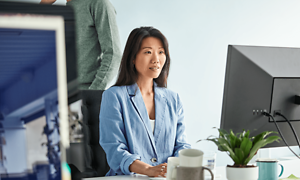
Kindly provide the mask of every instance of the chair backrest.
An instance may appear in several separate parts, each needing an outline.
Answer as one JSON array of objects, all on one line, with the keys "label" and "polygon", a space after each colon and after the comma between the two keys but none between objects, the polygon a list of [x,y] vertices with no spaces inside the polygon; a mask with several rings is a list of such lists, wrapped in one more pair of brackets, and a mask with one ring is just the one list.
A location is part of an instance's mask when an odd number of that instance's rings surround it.
[{"label": "chair backrest", "polygon": [[84,156],[85,168],[86,168],[83,174],[83,177],[97,177],[105,176],[109,169],[110,169],[107,163],[106,155],[99,143],[99,119],[100,107],[102,96],[103,91],[99,90],[81,90],[82,102],[82,106],[81,108],[83,116],[83,120],[84,142],[84,150],[85,154]]}]

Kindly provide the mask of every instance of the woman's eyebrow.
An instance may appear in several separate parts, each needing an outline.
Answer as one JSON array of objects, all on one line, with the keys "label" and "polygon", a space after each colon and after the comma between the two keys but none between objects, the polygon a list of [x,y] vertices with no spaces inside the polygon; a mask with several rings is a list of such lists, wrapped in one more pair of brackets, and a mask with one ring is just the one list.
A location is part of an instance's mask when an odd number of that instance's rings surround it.
[{"label": "woman's eyebrow", "polygon": [[[151,49],[152,49],[152,47],[144,47],[141,49],[148,49],[146,48]],[[164,49],[164,47],[158,47],[158,49]]]},{"label": "woman's eyebrow", "polygon": [[152,47],[144,47],[141,49],[145,49],[148,48],[152,49]]}]

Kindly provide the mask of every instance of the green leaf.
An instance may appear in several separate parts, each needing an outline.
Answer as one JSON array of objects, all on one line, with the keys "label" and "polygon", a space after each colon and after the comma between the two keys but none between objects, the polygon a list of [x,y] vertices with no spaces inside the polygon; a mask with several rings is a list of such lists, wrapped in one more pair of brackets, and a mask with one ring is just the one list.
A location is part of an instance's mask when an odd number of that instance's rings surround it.
[{"label": "green leaf", "polygon": [[225,138],[225,136],[229,134],[226,130],[222,129],[218,129],[219,133],[220,136],[224,138]]},{"label": "green leaf", "polygon": [[229,156],[231,157],[234,162],[239,162],[239,159],[238,158],[230,147],[226,144],[221,144],[219,145],[223,147],[221,148],[227,149],[225,150],[229,152]]},{"label": "green leaf", "polygon": [[237,138],[231,130],[229,135],[231,148],[234,149],[236,146]]},{"label": "green leaf", "polygon": [[219,137],[222,138],[223,138],[227,141],[229,142],[230,141],[229,134],[226,130],[220,129],[218,129],[219,133]]},{"label": "green leaf", "polygon": [[250,132],[249,130],[245,133],[244,138],[249,138]]},{"label": "green leaf", "polygon": [[259,141],[254,145],[253,146],[253,147],[250,152],[248,157],[245,161],[245,163],[247,163],[252,159],[255,154],[260,148],[265,146],[266,145],[275,141],[280,142],[277,140],[281,139],[280,137],[276,136],[271,136],[265,139],[263,139]]},{"label": "green leaf", "polygon": [[281,138],[277,136],[268,136],[270,137],[266,138],[264,143],[262,147],[266,146],[266,145],[271,143],[275,141],[279,142],[279,138],[280,140]]},{"label": "green leaf", "polygon": [[263,139],[270,134],[274,133],[279,134],[277,132],[273,131],[267,131],[263,132],[254,137],[253,144],[253,145],[257,144],[255,143]]},{"label": "green leaf", "polygon": [[235,147],[240,147],[241,145],[242,140],[240,138],[236,138],[236,140],[235,144],[236,142]]},{"label": "green leaf", "polygon": [[245,155],[248,156],[250,152],[250,148],[251,149],[253,144],[251,140],[248,138],[244,137],[243,141],[242,142],[240,147],[242,151],[243,150]]},{"label": "green leaf", "polygon": [[223,138],[214,138],[208,139],[210,138],[206,139],[206,140],[214,142],[218,147],[220,151],[228,151],[224,149],[223,150],[222,146],[219,145],[222,144],[222,143],[225,144],[229,145],[228,144],[228,142]]},{"label": "green leaf", "polygon": [[238,148],[235,148],[235,155],[237,156],[238,160],[239,161],[235,161],[235,164],[242,164],[243,165],[243,163],[242,163],[245,155],[242,149]]},{"label": "green leaf", "polygon": [[222,138],[217,138],[218,142],[221,144],[225,144],[229,146],[230,148],[230,145],[228,141],[226,139]]}]

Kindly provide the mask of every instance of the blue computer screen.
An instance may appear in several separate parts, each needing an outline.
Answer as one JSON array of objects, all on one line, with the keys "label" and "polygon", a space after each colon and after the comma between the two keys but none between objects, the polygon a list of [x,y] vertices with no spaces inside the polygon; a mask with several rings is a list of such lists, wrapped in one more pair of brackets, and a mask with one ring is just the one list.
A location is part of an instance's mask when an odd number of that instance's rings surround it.
[{"label": "blue computer screen", "polygon": [[60,161],[59,132],[58,94],[57,90],[56,37],[56,31],[52,30],[47,30],[8,28],[0,28],[0,173],[2,179],[61,179]]}]

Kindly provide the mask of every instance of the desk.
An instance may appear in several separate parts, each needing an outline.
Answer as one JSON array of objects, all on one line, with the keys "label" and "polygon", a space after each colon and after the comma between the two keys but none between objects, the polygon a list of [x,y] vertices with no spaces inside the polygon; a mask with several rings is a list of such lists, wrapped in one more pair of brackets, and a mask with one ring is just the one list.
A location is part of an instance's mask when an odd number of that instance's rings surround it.
[{"label": "desk", "polygon": [[143,176],[127,175],[121,175],[117,176],[113,176],[103,177],[87,178],[83,180],[153,180],[151,179],[156,180],[166,180],[166,178],[152,178],[147,176]]},{"label": "desk", "polygon": [[[153,177],[143,176],[127,175],[118,175],[120,176],[116,176],[102,177],[88,178],[82,180],[166,180],[166,178]],[[215,180],[224,180],[220,178],[219,178],[215,178]],[[226,180],[226,179],[227,178],[223,179]],[[207,180],[209,179],[204,179]]]},{"label": "desk", "polygon": [[[279,179],[288,177],[289,175],[293,174],[298,177],[300,177],[300,173],[299,168],[300,164],[300,160],[295,157],[291,157],[287,158],[283,158],[279,159],[279,163],[283,165],[285,169],[282,175]],[[126,175],[120,176],[101,177],[91,178],[87,178],[83,180],[166,180],[166,178],[153,178],[145,176]],[[226,167],[224,166],[218,166],[220,167],[216,167],[216,175],[215,180],[227,180],[226,177]]]}]

